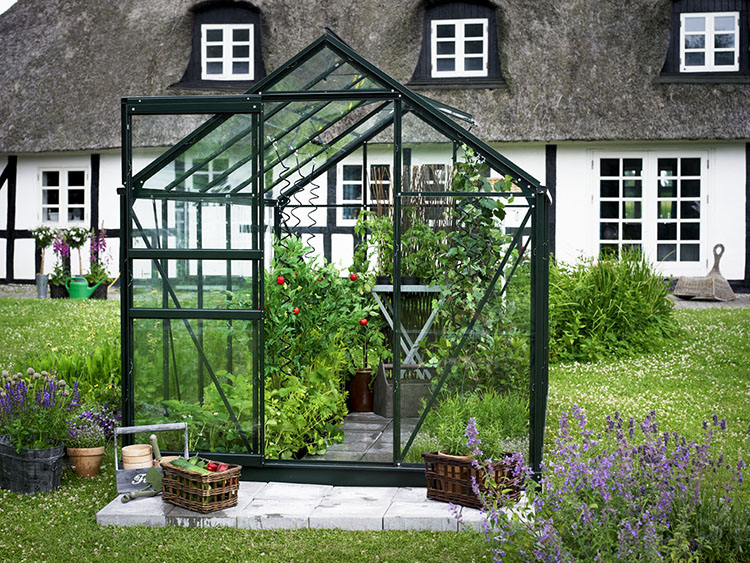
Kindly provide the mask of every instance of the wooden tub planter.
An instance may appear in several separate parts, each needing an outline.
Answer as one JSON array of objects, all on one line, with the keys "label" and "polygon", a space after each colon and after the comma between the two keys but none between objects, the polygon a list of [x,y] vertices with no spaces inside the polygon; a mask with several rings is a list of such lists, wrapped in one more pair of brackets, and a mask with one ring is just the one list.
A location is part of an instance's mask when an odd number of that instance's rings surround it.
[{"label": "wooden tub planter", "polygon": [[[478,481],[482,490],[486,490],[482,483],[483,478],[478,470],[474,468],[470,456],[457,456],[436,452],[422,453],[425,464],[425,472],[427,484],[427,498],[473,508],[482,508],[481,502],[472,489],[472,476]],[[500,490],[510,490],[509,496],[514,500],[519,500],[522,487],[522,480],[518,477],[513,478],[513,468],[507,461],[502,460],[492,463],[492,475]]]}]

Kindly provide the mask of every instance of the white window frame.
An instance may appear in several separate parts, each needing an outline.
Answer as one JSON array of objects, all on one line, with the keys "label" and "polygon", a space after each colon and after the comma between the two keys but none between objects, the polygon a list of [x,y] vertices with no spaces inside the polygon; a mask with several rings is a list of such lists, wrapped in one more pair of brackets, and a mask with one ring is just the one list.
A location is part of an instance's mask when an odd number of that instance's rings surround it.
[{"label": "white window frame", "polygon": [[[739,12],[685,12],[680,15],[680,72],[686,73],[695,72],[735,72],[739,70],[739,45],[740,41],[739,26]],[[715,35],[734,34],[734,48],[715,47]],[[722,52],[730,52],[734,54],[734,65],[716,65],[714,61],[714,54]],[[734,17],[734,29],[717,31],[715,23],[718,17]],[[691,18],[704,18],[704,31],[687,31],[686,20]],[[704,48],[685,48],[686,38],[692,36],[704,36]],[[699,66],[693,65],[687,65],[687,55],[694,53],[704,53],[704,64]]]},{"label": "white window frame", "polygon": [[[254,80],[254,24],[201,24],[201,79],[206,80]],[[233,34],[234,30],[249,30],[249,41],[233,41]],[[248,46],[248,57],[234,57],[232,48],[236,46]],[[234,73],[232,69],[235,62],[248,63],[248,73]],[[222,41],[208,41],[208,31],[222,30]],[[222,46],[222,57],[208,57],[208,47]],[[208,73],[208,63],[222,63],[222,73]]]},{"label": "white window frame", "polygon": [[[89,169],[82,167],[44,167],[38,169],[37,180],[39,188],[39,195],[40,223],[47,225],[63,226],[86,226],[90,220],[90,180]],[[43,186],[44,172],[58,172],[59,186]],[[83,186],[69,186],[68,172],[83,172],[84,176]],[[58,204],[44,204],[44,190],[57,189],[59,196]],[[82,204],[72,204],[68,203],[69,190],[83,190],[84,200]],[[83,220],[68,220],[68,213],[70,209],[83,209]],[[46,220],[45,209],[58,207],[58,221]]]},{"label": "white window frame", "polygon": [[[392,162],[387,160],[372,160],[368,158],[367,164],[368,168],[367,174],[364,173],[363,163],[361,160],[345,161],[337,166],[337,203],[344,205],[349,205],[362,208],[364,206],[365,190],[370,190],[372,185],[377,183],[372,174],[373,167],[383,166],[387,166],[389,171],[389,180],[385,181],[380,180],[380,183],[388,186],[388,199],[375,200],[370,197],[370,192],[368,192],[367,201],[368,205],[380,203],[385,204],[391,204],[393,201],[393,169]],[[358,200],[344,199],[344,184],[359,184],[360,182],[362,186],[362,198]],[[360,181],[344,180],[343,170],[345,166],[359,166],[362,170],[362,175]],[[344,218],[344,207],[337,207],[337,225],[342,226],[354,226],[356,223],[356,219]]]},{"label": "white window frame", "polygon": [[[436,78],[459,77],[488,77],[488,37],[489,21],[485,18],[472,18],[470,19],[450,19],[432,20],[430,40],[431,44],[431,77]],[[465,32],[466,25],[481,24],[483,28],[482,38],[476,37],[465,38]],[[438,38],[437,29],[439,25],[454,25],[455,35],[451,38]],[[465,53],[465,41],[477,41],[481,39],[483,45],[482,53]],[[481,55],[482,61],[482,70],[466,70],[466,58],[479,58]],[[450,71],[444,70],[438,70],[438,60],[445,60],[452,58],[455,62],[454,70]],[[454,54],[438,54],[438,43],[454,43]]]}]

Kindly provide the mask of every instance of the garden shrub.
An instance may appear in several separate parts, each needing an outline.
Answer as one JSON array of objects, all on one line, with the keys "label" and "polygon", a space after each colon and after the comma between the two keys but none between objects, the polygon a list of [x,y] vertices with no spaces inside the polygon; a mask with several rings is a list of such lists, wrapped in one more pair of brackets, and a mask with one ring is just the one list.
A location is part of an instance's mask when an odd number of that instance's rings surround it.
[{"label": "garden shrub", "polygon": [[673,313],[673,306],[668,297],[668,287],[641,252],[623,250],[621,257],[598,261],[584,260],[576,265],[552,264],[550,270],[549,327],[551,360],[595,361],[609,355],[627,355],[659,349],[666,339],[676,336],[677,326]]}]

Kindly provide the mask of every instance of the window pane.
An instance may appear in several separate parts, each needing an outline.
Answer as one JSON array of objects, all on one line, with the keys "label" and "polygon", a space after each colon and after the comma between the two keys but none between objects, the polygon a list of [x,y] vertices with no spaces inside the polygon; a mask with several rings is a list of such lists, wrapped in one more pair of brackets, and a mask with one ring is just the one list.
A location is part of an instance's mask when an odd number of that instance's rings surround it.
[{"label": "window pane", "polygon": [[249,74],[249,62],[233,62],[232,67],[232,72],[237,75],[242,74]]},{"label": "window pane", "polygon": [[44,221],[53,222],[59,222],[59,208],[44,208]]},{"label": "window pane", "polygon": [[223,64],[220,62],[208,62],[206,66],[207,74],[221,74],[223,70]]},{"label": "window pane", "polygon": [[42,186],[59,186],[59,172],[55,171],[46,171],[42,173]]},{"label": "window pane", "polygon": [[437,27],[437,37],[455,37],[455,25],[451,24],[438,24]]},{"label": "window pane", "polygon": [[235,45],[233,48],[233,58],[249,58],[249,45],[239,46]]},{"label": "window pane", "polygon": [[700,158],[682,158],[681,161],[681,175],[686,176],[700,176]]},{"label": "window pane", "polygon": [[362,196],[362,188],[361,184],[343,184],[343,199],[348,201],[355,200],[361,200]]},{"label": "window pane", "polygon": [[208,46],[206,50],[206,54],[208,58],[221,58],[223,55],[223,47],[220,45],[216,45],[214,46]]},{"label": "window pane", "polygon": [[208,42],[222,41],[223,33],[222,29],[209,29],[206,33],[206,38]]},{"label": "window pane", "polygon": [[483,33],[484,25],[480,23],[478,24],[470,24],[466,25],[464,33],[465,37],[482,37]]},{"label": "window pane", "polygon": [[714,31],[731,31],[735,29],[735,16],[719,16],[714,19]]},{"label": "window pane", "polygon": [[343,219],[354,220],[357,218],[360,208],[358,207],[343,207]]},{"label": "window pane", "polygon": [[600,180],[600,196],[604,198],[615,197],[619,197],[619,180]]},{"label": "window pane", "polygon": [[484,42],[482,41],[465,41],[464,52],[467,54],[482,54],[483,50]]},{"label": "window pane", "polygon": [[455,70],[455,59],[437,59],[437,71],[451,71]]},{"label": "window pane", "polygon": [[85,171],[68,171],[68,186],[85,186]]},{"label": "window pane", "polygon": [[600,223],[600,239],[605,240],[617,240],[619,237],[619,227],[618,223]]},{"label": "window pane", "polygon": [[705,53],[685,53],[685,66],[705,66]]},{"label": "window pane", "polygon": [[735,57],[734,52],[728,51],[730,52],[716,52],[714,55],[714,64],[718,66],[733,66],[735,63]]},{"label": "window pane", "polygon": [[455,42],[451,41],[441,41],[437,43],[437,54],[446,55],[450,55],[455,54]]},{"label": "window pane", "polygon": [[219,172],[226,171],[229,167],[229,158],[215,158],[212,162],[212,168],[214,173]]},{"label": "window pane", "polygon": [[623,244],[622,246],[623,250],[638,251],[638,252],[642,251],[642,244],[629,243],[627,244]]},{"label": "window pane", "polygon": [[681,218],[684,219],[700,218],[700,202],[696,201],[690,201],[688,202],[681,202],[680,206],[680,210]]},{"label": "window pane", "polygon": [[84,205],[84,190],[75,189],[77,190],[68,190],[68,205]]},{"label": "window pane", "polygon": [[619,159],[602,158],[600,162],[601,176],[620,176],[620,163]]},{"label": "window pane", "polygon": [[714,47],[719,48],[734,48],[735,44],[735,34],[718,34],[714,36]]},{"label": "window pane", "polygon": [[642,195],[642,180],[623,180],[623,197],[635,197],[640,198]]},{"label": "window pane", "polygon": [[700,180],[683,180],[681,183],[681,197],[700,197]]},{"label": "window pane", "polygon": [[670,201],[662,201],[657,203],[658,209],[658,218],[665,219],[676,218],[676,202]]},{"label": "window pane", "polygon": [[680,261],[699,261],[699,245],[695,244],[681,244],[680,247]]},{"label": "window pane", "polygon": [[619,207],[617,202],[609,202],[603,201],[600,205],[600,218],[618,218],[618,207]]},{"label": "window pane", "polygon": [[683,223],[680,228],[681,240],[699,240],[700,228],[700,223]]},{"label": "window pane", "polygon": [[642,159],[623,159],[623,176],[642,176]]},{"label": "window pane", "polygon": [[362,181],[362,167],[358,165],[343,165],[343,179],[351,181]]},{"label": "window pane", "polygon": [[601,244],[600,247],[600,258],[608,259],[611,258],[619,256],[619,249],[617,244]]},{"label": "window pane", "polygon": [[59,191],[55,189],[51,190],[43,190],[43,205],[59,205]]},{"label": "window pane", "polygon": [[658,161],[658,174],[660,177],[669,176],[677,176],[677,158],[659,158]]},{"label": "window pane", "polygon": [[685,31],[692,32],[705,31],[705,17],[701,16],[694,16],[690,17],[685,17]]},{"label": "window pane", "polygon": [[641,223],[623,223],[623,240],[641,240]]},{"label": "window pane", "polygon": [[234,29],[233,32],[233,42],[245,42],[249,41],[249,29]]},{"label": "window pane", "polygon": [[677,236],[677,223],[658,223],[657,228],[657,240],[676,240]]},{"label": "window pane", "polygon": [[684,47],[687,49],[705,49],[705,35],[685,35]]},{"label": "window pane", "polygon": [[205,189],[208,184],[208,175],[203,173],[199,174],[200,173],[193,173],[193,190],[201,190]]},{"label": "window pane", "polygon": [[676,197],[676,180],[670,179],[660,179],[658,182],[658,197]]},{"label": "window pane", "polygon": [[68,208],[68,221],[84,221],[84,208]]},{"label": "window pane", "polygon": [[642,215],[641,206],[641,201],[627,201],[622,203],[622,208],[623,218],[630,219],[640,219]]},{"label": "window pane", "polygon": [[483,69],[483,58],[471,57],[473,58],[465,58],[465,70],[470,71],[478,71]]},{"label": "window pane", "polygon": [[390,182],[390,165],[372,165],[370,170],[371,180],[374,181],[381,181]]},{"label": "window pane", "polygon": [[676,253],[677,249],[676,244],[657,244],[657,260],[660,261],[668,261],[666,262],[676,261]]}]

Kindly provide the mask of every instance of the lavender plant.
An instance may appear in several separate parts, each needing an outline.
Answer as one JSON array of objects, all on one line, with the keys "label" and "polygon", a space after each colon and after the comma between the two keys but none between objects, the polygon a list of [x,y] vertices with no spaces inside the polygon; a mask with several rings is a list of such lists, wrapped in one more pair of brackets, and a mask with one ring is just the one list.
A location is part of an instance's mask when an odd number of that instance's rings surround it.
[{"label": "lavender plant", "polygon": [[19,452],[23,449],[41,449],[62,445],[68,434],[68,422],[74,409],[80,405],[80,395],[77,382],[70,386],[64,381],[44,371],[40,373],[29,367],[25,376],[20,372],[12,375],[3,370],[0,380],[0,434],[5,435],[11,444]]},{"label": "lavender plant", "polygon": [[67,447],[78,448],[87,448],[103,446],[113,436],[115,427],[119,424],[120,412],[115,412],[105,405],[88,405],[81,408],[77,415],[72,418],[69,423],[68,437],[65,442]]}]

